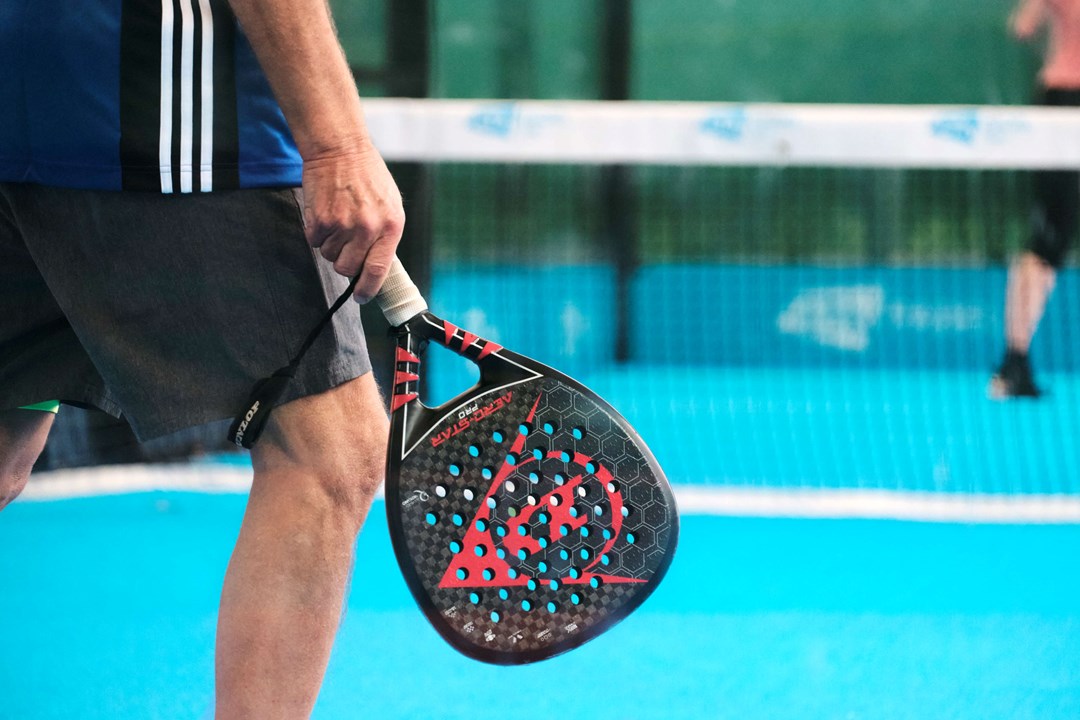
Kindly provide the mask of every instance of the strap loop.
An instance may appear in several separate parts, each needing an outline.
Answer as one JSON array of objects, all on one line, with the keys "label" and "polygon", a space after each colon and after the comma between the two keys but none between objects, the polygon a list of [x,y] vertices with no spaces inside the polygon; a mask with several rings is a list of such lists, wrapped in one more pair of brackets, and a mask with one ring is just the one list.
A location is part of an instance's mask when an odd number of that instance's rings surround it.
[{"label": "strap loop", "polygon": [[274,372],[271,376],[259,380],[253,387],[244,410],[235,417],[228,431],[228,440],[241,448],[250,449],[255,445],[266,425],[272,410],[296,372],[300,362],[322,331],[331,321],[333,316],[350,297],[360,276],[359,274],[352,278],[347,288],[336,300],[309,334],[290,363]]}]

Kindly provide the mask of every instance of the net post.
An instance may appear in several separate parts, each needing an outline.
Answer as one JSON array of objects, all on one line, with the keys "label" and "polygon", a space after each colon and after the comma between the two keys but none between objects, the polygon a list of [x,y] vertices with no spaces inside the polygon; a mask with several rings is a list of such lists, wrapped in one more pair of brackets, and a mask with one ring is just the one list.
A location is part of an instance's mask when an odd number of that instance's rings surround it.
[{"label": "net post", "polygon": [[[602,242],[615,270],[615,335],[614,358],[617,363],[624,363],[630,359],[630,293],[631,281],[639,263],[639,247],[636,223],[636,206],[633,189],[632,167],[624,165],[608,165],[601,168],[600,176],[602,205]],[[602,71],[602,99],[607,100],[629,100],[631,93],[632,34],[633,30],[633,0],[605,0],[601,25]]]},{"label": "net post", "polygon": [[[383,90],[388,97],[425,98],[429,95],[430,63],[431,0],[388,0],[386,10],[386,63],[383,75]],[[388,167],[403,197],[406,216],[405,234],[396,252],[422,294],[428,294],[431,283],[432,259],[432,232],[431,183],[429,166],[421,162],[388,162]],[[395,341],[388,334],[389,326],[375,302],[364,306],[362,313],[369,351],[378,385],[387,397],[391,394],[394,365],[392,361]]]}]

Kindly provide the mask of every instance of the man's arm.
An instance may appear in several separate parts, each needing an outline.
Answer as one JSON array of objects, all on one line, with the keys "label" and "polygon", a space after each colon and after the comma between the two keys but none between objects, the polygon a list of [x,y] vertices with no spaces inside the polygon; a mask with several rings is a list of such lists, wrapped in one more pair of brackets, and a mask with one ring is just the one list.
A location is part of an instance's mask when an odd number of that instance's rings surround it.
[{"label": "man's arm", "polygon": [[327,0],[229,0],[283,111],[303,160],[303,184],[307,240],[343,275],[350,276],[364,270],[354,293],[364,303],[376,294],[389,269],[405,223],[400,194],[379,153],[370,142],[356,87],[334,29]]},{"label": "man's arm", "polygon": [[1046,19],[1046,11],[1045,0],[1021,0],[1010,18],[1009,24],[1014,36],[1021,40],[1028,40],[1032,38]]}]

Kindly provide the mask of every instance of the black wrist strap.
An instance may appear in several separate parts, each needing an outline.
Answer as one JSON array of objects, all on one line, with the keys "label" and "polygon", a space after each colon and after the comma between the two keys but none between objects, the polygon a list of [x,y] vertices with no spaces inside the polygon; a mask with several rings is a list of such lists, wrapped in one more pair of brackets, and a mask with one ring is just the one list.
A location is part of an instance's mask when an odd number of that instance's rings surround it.
[{"label": "black wrist strap", "polygon": [[259,380],[252,389],[245,407],[235,418],[228,431],[228,440],[239,447],[249,449],[254,446],[265,427],[272,410],[295,374],[301,360],[336,313],[351,296],[360,276],[359,274],[352,278],[347,288],[336,300],[309,334],[289,364],[277,370],[270,376]]}]

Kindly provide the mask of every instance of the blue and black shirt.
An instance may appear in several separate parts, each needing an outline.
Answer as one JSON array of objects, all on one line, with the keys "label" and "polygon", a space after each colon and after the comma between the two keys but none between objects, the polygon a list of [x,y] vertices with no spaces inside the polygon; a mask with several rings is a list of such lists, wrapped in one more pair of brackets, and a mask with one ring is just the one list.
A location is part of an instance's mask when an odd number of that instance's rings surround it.
[{"label": "blue and black shirt", "polygon": [[1,0],[0,5],[0,181],[25,182],[78,188],[144,190],[168,193],[258,187],[299,186],[302,162],[280,109],[248,43],[225,0]]}]

